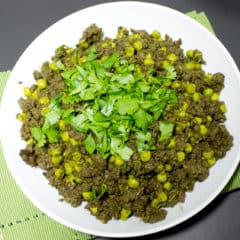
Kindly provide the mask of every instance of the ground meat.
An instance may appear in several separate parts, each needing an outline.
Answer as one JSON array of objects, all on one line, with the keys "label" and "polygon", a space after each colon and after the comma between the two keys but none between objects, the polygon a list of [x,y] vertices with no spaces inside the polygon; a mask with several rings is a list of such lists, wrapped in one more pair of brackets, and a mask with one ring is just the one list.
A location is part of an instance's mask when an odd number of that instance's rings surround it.
[{"label": "ground meat", "polygon": [[[57,189],[63,200],[75,207],[79,206],[83,201],[87,201],[86,207],[90,212],[104,223],[112,219],[126,219],[131,216],[141,217],[144,222],[153,223],[164,219],[167,214],[165,209],[185,200],[185,192],[194,190],[194,186],[197,181],[203,181],[208,177],[209,169],[218,159],[223,158],[232,145],[233,139],[224,125],[225,117],[224,103],[216,98],[224,86],[224,76],[221,72],[209,76],[201,69],[201,65],[206,63],[198,50],[192,50],[193,57],[186,56],[181,46],[181,40],[174,41],[170,36],[155,37],[144,30],[129,30],[119,26],[118,36],[113,39],[103,36],[102,29],[92,23],[84,32],[78,44],[74,49],[63,46],[59,47],[52,58],[52,63],[44,62],[40,71],[34,71],[33,75],[35,80],[46,80],[46,86],[41,88],[35,84],[30,88],[31,95],[18,101],[23,113],[19,117],[23,118],[23,124],[21,128],[21,137],[29,143],[21,150],[20,155],[25,162],[32,166],[42,168],[49,183]],[[94,118],[86,108],[85,101],[74,101],[74,94],[70,94],[73,103],[69,103],[66,98],[66,87],[70,85],[78,88],[78,81],[84,80],[79,74],[77,81],[71,81],[71,74],[78,74],[82,71],[80,64],[86,60],[86,55],[95,47],[98,64],[115,52],[119,53],[121,61],[126,61],[138,68],[138,74],[143,74],[145,85],[149,84],[149,74],[156,78],[164,78],[168,72],[163,63],[167,64],[171,63],[176,73],[176,78],[159,84],[159,88],[167,88],[176,92],[178,101],[167,105],[164,111],[160,110],[160,119],[151,115],[152,121],[147,130],[150,135],[150,139],[143,140],[145,145],[151,144],[149,159],[145,160],[141,155],[143,150],[139,151],[136,141],[139,136],[136,129],[130,133],[126,144],[134,152],[129,160],[124,162],[112,154],[102,155],[98,148],[93,154],[89,154],[84,144],[91,129],[94,142],[99,146],[104,140],[104,136],[99,139],[98,131],[104,121],[90,129],[81,129],[84,124],[84,120],[80,118],[81,124],[73,122],[75,115],[70,119],[65,116],[60,119],[58,103],[53,102],[49,105],[48,100],[62,97],[62,109],[66,110],[65,114],[82,113]],[[159,127],[161,121],[173,124],[173,130],[171,135],[164,140]],[[69,77],[64,78],[59,69],[50,64],[63,64],[65,71],[70,70]],[[32,136],[31,129],[37,126],[47,133]],[[149,53],[153,61],[150,66],[145,63],[146,57]],[[198,67],[190,68],[185,67],[188,62],[193,62]],[[93,74],[91,84],[95,84],[95,69],[90,69]],[[100,108],[105,102],[99,101],[98,111],[100,114]],[[41,147],[36,138],[41,138],[43,143]],[[126,49],[130,49],[132,54],[126,55]],[[49,121],[55,123],[48,130]],[[41,102],[42,97],[46,99],[48,103]],[[141,47],[136,50],[136,42]],[[50,111],[47,122],[46,115]],[[121,126],[125,132],[127,127]],[[54,136],[59,140],[54,142]],[[171,61],[170,56],[176,59]],[[216,99],[212,98],[214,92]],[[109,76],[113,73],[110,69]]]},{"label": "ground meat", "polygon": [[103,32],[102,34],[102,29],[96,26],[98,25],[95,24],[93,24],[89,26],[83,33],[83,38],[88,44],[92,44],[99,41],[101,39]]}]

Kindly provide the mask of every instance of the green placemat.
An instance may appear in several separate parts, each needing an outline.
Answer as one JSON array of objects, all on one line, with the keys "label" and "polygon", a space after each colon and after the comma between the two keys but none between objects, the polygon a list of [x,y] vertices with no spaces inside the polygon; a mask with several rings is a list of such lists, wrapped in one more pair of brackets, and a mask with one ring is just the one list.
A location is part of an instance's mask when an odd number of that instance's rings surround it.
[{"label": "green placemat", "polygon": [[[25,196],[20,190],[16,184],[7,168],[2,152],[1,145],[0,147],[0,240],[66,240],[83,240],[92,239],[93,236],[73,230],[58,223],[48,217],[36,208]],[[209,21],[204,12],[198,13],[195,11],[187,13],[187,14],[206,27],[214,34],[213,29]],[[224,190],[226,192],[239,188],[240,188],[240,166]],[[0,72],[0,100],[5,85],[11,71],[7,71],[5,72]]]},{"label": "green placemat", "polygon": [[[0,148],[0,240],[86,240],[94,238],[87,234],[76,231],[62,225],[51,219],[36,208],[25,196],[18,187],[12,177],[8,169],[3,155],[1,145]],[[10,74],[10,70],[6,72],[0,72],[0,98],[1,100],[2,93],[7,80]]]}]

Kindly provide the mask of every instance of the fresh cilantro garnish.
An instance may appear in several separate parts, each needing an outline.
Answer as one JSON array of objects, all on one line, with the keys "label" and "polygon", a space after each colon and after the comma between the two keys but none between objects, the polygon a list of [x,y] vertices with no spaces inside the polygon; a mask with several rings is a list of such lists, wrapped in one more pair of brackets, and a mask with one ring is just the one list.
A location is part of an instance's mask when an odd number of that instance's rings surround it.
[{"label": "fresh cilantro garnish", "polygon": [[96,147],[95,141],[94,140],[91,134],[90,133],[84,142],[85,146],[85,147],[88,153],[91,154],[95,151]]},{"label": "fresh cilantro garnish", "polygon": [[136,135],[136,144],[139,150],[141,151],[146,150],[153,149],[152,142],[152,137],[150,132],[145,133],[143,132],[137,132]]},{"label": "fresh cilantro garnish", "polygon": [[44,146],[46,142],[46,137],[42,130],[39,126],[34,127],[30,128],[31,133],[33,137],[37,142],[37,145],[40,147]]},{"label": "fresh cilantro garnish", "polygon": [[110,69],[115,63],[115,62],[119,60],[119,54],[116,52],[114,53],[108,58],[104,61],[103,66],[105,69]]},{"label": "fresh cilantro garnish", "polygon": [[[43,127],[35,127],[31,129],[32,136],[37,142],[38,146],[43,146],[47,141],[51,143],[58,141],[60,133],[58,125],[59,120],[63,120],[66,124],[87,135],[83,143],[88,153],[92,154],[97,151],[103,158],[107,158],[111,154],[118,155],[123,159],[127,161],[131,158],[133,151],[127,144],[131,134],[136,134],[136,146],[139,151],[155,149],[154,148],[149,127],[155,120],[160,122],[161,141],[171,137],[174,127],[174,123],[160,121],[167,105],[177,103],[178,99],[175,91],[164,87],[163,83],[167,81],[174,81],[176,78],[176,73],[173,66],[169,66],[163,76],[156,76],[156,69],[150,68],[146,74],[137,72],[134,64],[129,64],[127,60],[121,59],[119,53],[115,52],[100,64],[95,47],[92,47],[85,51],[87,54],[85,62],[78,64],[77,60],[74,62],[75,66],[71,69],[66,70],[62,62],[58,61],[56,64],[64,81],[65,86],[61,93],[51,101],[48,107],[49,110],[45,116]],[[67,104],[68,107],[62,107]]]},{"label": "fresh cilantro garnish", "polygon": [[59,61],[56,62],[56,67],[60,70],[65,70],[65,67],[63,63],[59,60]]},{"label": "fresh cilantro garnish", "polygon": [[128,114],[130,115],[137,111],[139,107],[139,100],[136,98],[121,98],[123,99],[119,99],[118,104],[118,112],[120,115],[124,115]]},{"label": "fresh cilantro garnish", "polygon": [[167,139],[171,137],[173,133],[174,127],[175,124],[171,122],[165,121],[160,121],[160,123],[159,127],[161,135],[160,137],[160,141],[162,141]]},{"label": "fresh cilantro garnish", "polygon": [[59,132],[55,127],[51,127],[49,128],[45,131],[44,132],[47,136],[48,139],[50,143],[58,142],[59,136]]},{"label": "fresh cilantro garnish", "polygon": [[166,75],[162,76],[154,77],[151,75],[149,77],[149,81],[154,83],[157,84],[162,84],[163,82],[175,80],[176,76],[177,75],[175,70],[173,66],[169,65],[166,70]]}]

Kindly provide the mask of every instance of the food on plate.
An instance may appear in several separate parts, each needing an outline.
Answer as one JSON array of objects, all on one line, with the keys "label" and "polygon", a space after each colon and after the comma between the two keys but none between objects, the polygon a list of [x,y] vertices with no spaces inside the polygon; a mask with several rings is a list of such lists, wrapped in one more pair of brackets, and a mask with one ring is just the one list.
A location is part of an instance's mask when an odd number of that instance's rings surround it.
[{"label": "food on plate", "polygon": [[104,37],[101,28],[92,23],[84,32],[76,47],[61,46],[57,48],[50,62],[43,63],[41,70],[34,72],[35,84],[24,88],[24,97],[19,100],[22,111],[16,117],[22,122],[21,136],[27,143],[20,153],[23,160],[32,166],[43,168],[45,176],[51,185],[57,188],[63,200],[76,207],[86,200],[86,207],[92,214],[105,223],[113,218],[126,220],[131,216],[141,217],[144,222],[153,223],[164,219],[167,213],[166,208],[185,201],[185,192],[194,190],[194,184],[198,181],[204,181],[208,176],[209,170],[219,159],[223,158],[232,145],[233,139],[224,124],[225,120],[226,106],[220,99],[220,93],[224,85],[224,75],[221,73],[207,74],[202,67],[205,63],[201,51],[195,49],[184,52],[181,46],[181,40],[174,41],[167,34],[164,38],[156,29],[150,34],[144,30],[128,30],[123,27],[119,27],[116,38]]}]

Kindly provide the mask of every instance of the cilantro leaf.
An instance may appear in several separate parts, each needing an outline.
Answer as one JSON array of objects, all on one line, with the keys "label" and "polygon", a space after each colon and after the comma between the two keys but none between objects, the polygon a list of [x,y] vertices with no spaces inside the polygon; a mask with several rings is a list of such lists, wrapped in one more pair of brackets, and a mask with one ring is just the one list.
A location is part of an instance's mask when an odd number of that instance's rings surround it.
[{"label": "cilantro leaf", "polygon": [[132,74],[128,73],[129,74],[121,74],[113,75],[113,78],[112,76],[111,81],[115,81],[119,82],[119,83],[124,85],[130,83],[130,82],[134,82],[135,80]]},{"label": "cilantro leaf", "polygon": [[77,116],[71,116],[69,120],[69,123],[72,127],[81,132],[86,132],[88,129],[88,127],[86,123],[88,122],[88,119],[86,115],[82,114],[78,114]]},{"label": "cilantro leaf", "polygon": [[39,126],[34,127],[30,128],[31,133],[33,138],[37,141],[37,145],[40,147],[44,146],[46,142],[46,137],[42,130]]},{"label": "cilantro leaf", "polygon": [[103,138],[105,133],[105,129],[103,127],[99,126],[91,126],[89,127],[94,134],[95,134],[98,139],[98,142],[101,142]]},{"label": "cilantro leaf", "polygon": [[77,87],[72,90],[69,94],[71,96],[79,93],[83,91],[87,88],[88,85],[87,81],[81,81]]},{"label": "cilantro leaf", "polygon": [[104,106],[103,107],[101,110],[101,114],[102,112],[106,117],[107,115],[107,117],[111,115],[113,111],[113,107],[115,102],[115,100],[112,100],[112,101],[108,103]]},{"label": "cilantro leaf", "polygon": [[91,134],[90,133],[86,139],[85,138],[84,144],[86,149],[89,154],[91,154],[95,151],[96,147],[96,144]]},{"label": "cilantro leaf", "polygon": [[82,100],[87,101],[92,100],[96,97],[95,96],[96,89],[92,87],[88,87],[90,88],[87,88],[82,91],[81,91],[80,95]]},{"label": "cilantro leaf", "polygon": [[45,121],[43,127],[44,131],[45,130],[56,123],[57,123],[60,118],[60,116],[59,112],[57,112],[53,110],[53,111],[48,112],[45,116]]},{"label": "cilantro leaf", "polygon": [[160,76],[154,77],[151,75],[150,74],[148,78],[150,82],[154,82],[155,84],[159,84],[160,82],[160,84],[166,81],[170,81],[175,80],[175,79],[177,75],[175,70],[173,66],[169,65],[166,70],[166,75],[164,76]]},{"label": "cilantro leaf", "polygon": [[147,150],[151,148],[151,142],[152,138],[151,137],[151,133],[149,132],[146,133],[142,132],[137,132],[136,135],[136,144],[139,152],[140,151]]},{"label": "cilantro leaf", "polygon": [[71,79],[72,76],[74,76],[72,75],[78,71],[75,69],[70,69],[72,70],[68,70],[61,73],[61,76],[65,79]]},{"label": "cilantro leaf", "polygon": [[101,184],[100,191],[100,192],[97,197],[97,199],[100,199],[104,194],[107,190],[107,185],[105,184]]},{"label": "cilantro leaf", "polygon": [[97,57],[98,56],[94,53],[89,53],[88,57],[87,55],[87,60],[90,61],[92,61],[96,59]]},{"label": "cilantro leaf", "polygon": [[120,115],[131,114],[132,114],[137,111],[139,107],[139,103],[138,99],[134,98],[130,99],[126,98],[122,99],[119,99],[118,102],[118,111]]},{"label": "cilantro leaf", "polygon": [[96,122],[100,122],[109,121],[109,118],[105,116],[102,112],[103,111],[99,112],[96,112],[93,116],[93,121]]},{"label": "cilantro leaf", "polygon": [[49,128],[45,131],[44,132],[47,136],[49,142],[51,143],[58,142],[59,136],[59,132],[56,128],[52,127]]},{"label": "cilantro leaf", "polygon": [[173,66],[171,65],[170,64],[167,68],[167,73],[165,78],[169,80],[174,80],[175,79],[177,75],[175,70]]},{"label": "cilantro leaf", "polygon": [[88,73],[84,68],[80,66],[76,66],[76,67],[78,71],[82,77],[84,79],[88,74]]},{"label": "cilantro leaf", "polygon": [[98,146],[98,150],[101,155],[105,158],[110,154],[108,153],[109,147],[108,140],[107,136],[106,131],[103,131],[102,134],[102,140],[99,142],[97,148]]},{"label": "cilantro leaf", "polygon": [[122,159],[126,161],[130,159],[130,158],[134,152],[132,149],[127,146],[122,146],[124,147],[120,147],[115,150],[115,154],[116,152]]},{"label": "cilantro leaf", "polygon": [[[52,100],[48,106],[49,110],[45,117],[43,127],[32,128],[32,134],[38,145],[43,146],[47,141],[51,143],[58,141],[60,133],[56,125],[60,119],[64,120],[65,124],[69,125],[78,131],[87,134],[84,144],[87,152],[91,154],[97,151],[105,159],[111,154],[116,154],[126,161],[131,158],[133,151],[127,144],[132,133],[136,134],[136,145],[139,151],[146,149],[154,150],[150,133],[148,130],[151,123],[159,120],[167,105],[178,103],[177,95],[174,90],[163,87],[158,87],[165,81],[171,81],[176,79],[176,71],[172,65],[167,68],[164,76],[155,76],[157,73],[156,69],[151,68],[145,73],[136,73],[134,64],[130,63],[125,59],[120,59],[118,52],[115,52],[104,61],[100,62],[97,54],[96,47],[91,47],[84,52],[87,56],[86,61],[79,65],[78,60],[78,51],[74,52],[71,59],[74,63],[73,69],[67,70],[61,60],[57,61],[56,65],[62,77],[65,84],[63,89],[60,95]],[[174,124],[162,121],[160,124],[161,139],[166,139],[172,135]]]},{"label": "cilantro leaf", "polygon": [[65,70],[65,67],[63,63],[59,60],[59,61],[56,62],[56,67],[60,70]]},{"label": "cilantro leaf", "polygon": [[152,118],[150,114],[149,114],[144,110],[141,108],[133,115],[133,117],[135,120],[135,124],[136,126],[144,131],[146,131],[148,126],[151,121],[152,123]]},{"label": "cilantro leaf", "polygon": [[165,121],[160,121],[160,123],[159,127],[161,135],[160,137],[160,141],[162,141],[167,139],[171,137],[173,133],[174,127],[175,124],[171,122]]},{"label": "cilantro leaf", "polygon": [[113,68],[112,67],[119,58],[119,54],[116,52],[115,52],[103,62],[103,67],[107,69]]},{"label": "cilantro leaf", "polygon": [[133,150],[127,146],[123,144],[123,143],[122,139],[118,138],[111,138],[111,153],[114,154],[118,154],[122,159],[126,160],[126,161],[130,159],[131,155],[133,154]]}]

